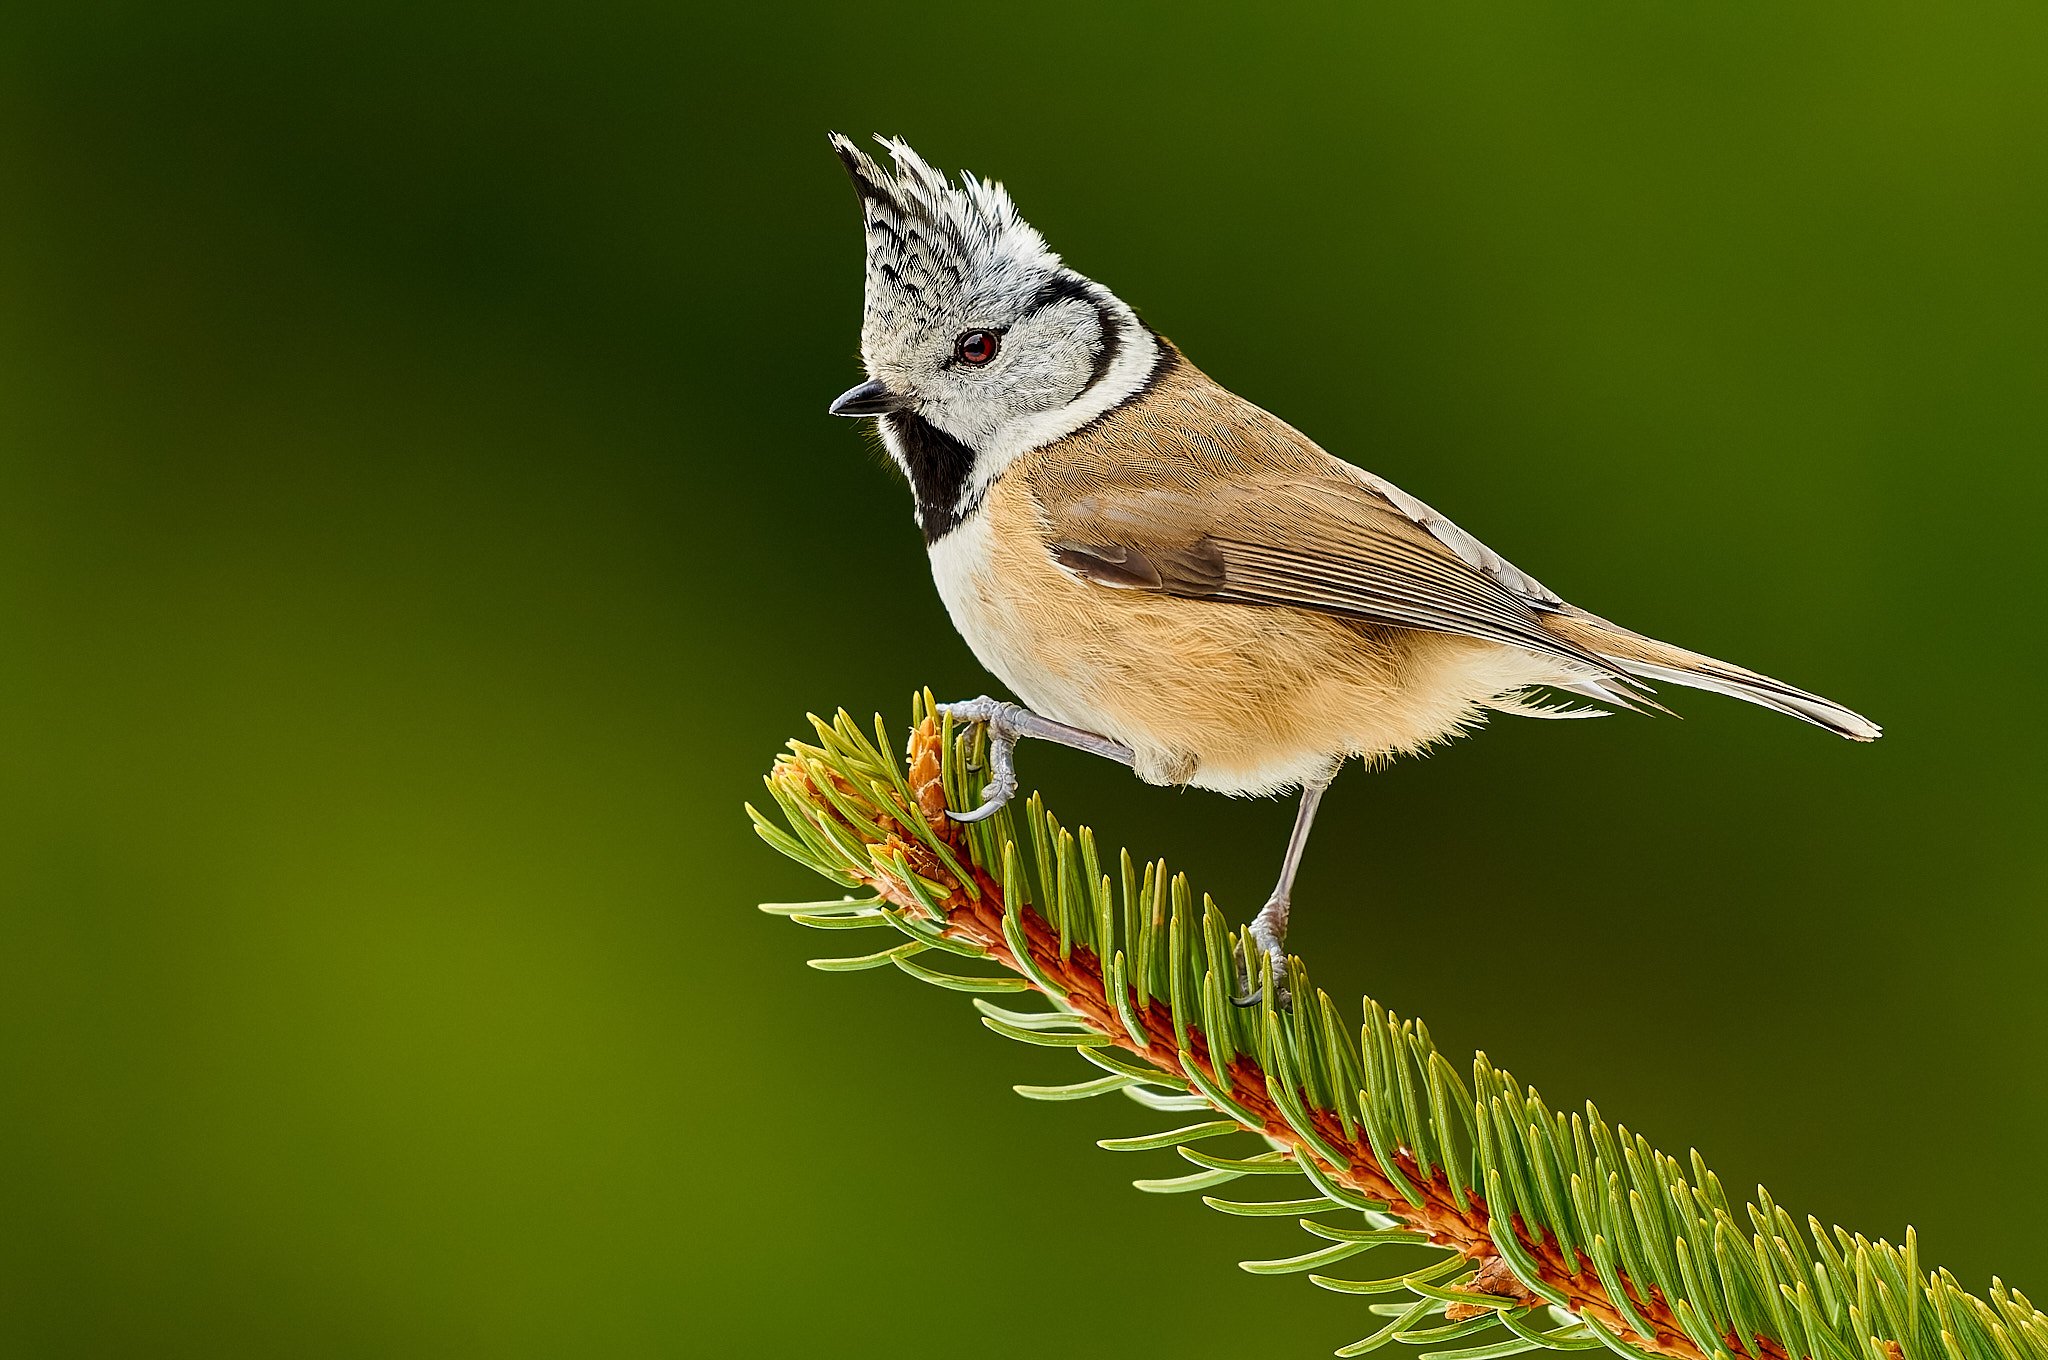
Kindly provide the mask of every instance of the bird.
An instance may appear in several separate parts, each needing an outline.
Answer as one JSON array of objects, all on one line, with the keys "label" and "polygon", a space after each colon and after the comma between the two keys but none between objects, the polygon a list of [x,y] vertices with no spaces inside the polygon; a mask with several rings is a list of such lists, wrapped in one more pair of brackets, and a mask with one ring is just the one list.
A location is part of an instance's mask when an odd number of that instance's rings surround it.
[{"label": "bird", "polygon": [[1321,798],[1342,765],[1422,755],[1498,713],[1553,718],[1665,711],[1652,686],[1671,684],[1731,696],[1867,743],[1882,729],[1851,709],[1763,674],[1642,635],[1569,603],[1420,499],[1325,450],[1290,425],[1211,379],[1109,289],[1065,265],[995,180],[938,172],[901,139],[876,137],[889,166],[836,131],[828,137],[858,196],[866,248],[860,382],[828,404],[830,415],[874,419],[884,449],[906,478],[938,592],[957,632],[1018,701],[981,696],[939,710],[988,734],[988,781],[978,807],[950,814],[965,822],[990,816],[1018,792],[1014,747],[1023,738],[1051,741],[1128,765],[1145,782],[1248,796],[1300,792],[1276,887],[1247,927],[1235,1002],[1255,1005],[1268,985],[1284,1006],[1285,944],[1297,874]]}]

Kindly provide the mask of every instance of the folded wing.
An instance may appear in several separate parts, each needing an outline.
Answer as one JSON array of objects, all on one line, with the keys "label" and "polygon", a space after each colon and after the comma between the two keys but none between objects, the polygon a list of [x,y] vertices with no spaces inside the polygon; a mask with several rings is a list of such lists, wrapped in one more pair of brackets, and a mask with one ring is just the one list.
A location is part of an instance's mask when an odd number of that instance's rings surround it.
[{"label": "folded wing", "polygon": [[[1110,469],[1084,465],[1064,466],[1057,450],[1029,470],[1051,554],[1061,568],[1100,585],[1246,605],[1307,609],[1395,626],[1453,634],[1528,649],[1626,686],[1628,674],[1585,646],[1546,630],[1539,616],[1556,598],[1532,599],[1459,552],[1352,469],[1322,454],[1329,471],[1300,465],[1271,467],[1252,459],[1175,458],[1170,475],[1148,458]],[[1602,683],[1599,697],[1624,702]]]}]

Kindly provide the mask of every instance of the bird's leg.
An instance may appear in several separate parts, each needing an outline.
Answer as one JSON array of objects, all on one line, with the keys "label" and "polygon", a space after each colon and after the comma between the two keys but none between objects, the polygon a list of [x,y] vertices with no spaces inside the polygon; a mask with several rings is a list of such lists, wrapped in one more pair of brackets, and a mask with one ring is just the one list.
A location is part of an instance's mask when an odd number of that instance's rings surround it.
[{"label": "bird's leg", "polygon": [[[1284,986],[1285,958],[1283,946],[1289,920],[1293,886],[1319,803],[1331,779],[1305,782],[1278,882],[1271,896],[1253,920],[1249,929],[1254,944],[1266,955],[1268,980],[1274,991],[1275,1002],[1284,1008],[1290,1000]],[[1250,962],[1246,959],[1244,970],[1245,993],[1232,999],[1240,1008],[1259,1004],[1265,983],[1252,984]]]},{"label": "bird's leg", "polygon": [[1135,756],[1128,746],[1091,732],[1043,717],[1022,706],[984,696],[971,700],[939,705],[939,713],[956,721],[982,725],[988,733],[991,777],[978,806],[969,812],[948,812],[953,821],[972,822],[989,817],[1009,802],[1020,789],[1014,766],[1014,749],[1017,741],[1025,737],[1050,741],[1131,766]]}]

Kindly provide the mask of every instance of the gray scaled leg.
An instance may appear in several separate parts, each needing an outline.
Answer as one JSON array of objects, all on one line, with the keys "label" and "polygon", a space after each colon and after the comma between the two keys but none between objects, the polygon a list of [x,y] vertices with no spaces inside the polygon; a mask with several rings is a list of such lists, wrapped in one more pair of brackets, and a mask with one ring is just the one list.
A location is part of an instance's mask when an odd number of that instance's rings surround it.
[{"label": "gray scaled leg", "polygon": [[991,777],[978,806],[969,812],[949,812],[949,817],[962,822],[978,821],[994,814],[1011,800],[1020,789],[1014,766],[1014,749],[1018,740],[1027,737],[1050,741],[1130,766],[1135,759],[1132,750],[1123,744],[1091,732],[1043,717],[1020,705],[984,696],[971,700],[939,705],[940,713],[958,722],[985,726],[989,740]]},{"label": "gray scaled leg", "polygon": [[[1254,918],[1249,928],[1254,944],[1267,956],[1266,970],[1277,1004],[1284,1007],[1290,1001],[1283,985],[1285,967],[1284,940],[1288,926],[1293,886],[1319,803],[1332,777],[1304,784],[1295,822],[1276,887],[1265,905]],[[1251,985],[1251,963],[1245,962],[1245,994],[1232,999],[1241,1008],[1259,1004],[1265,984]]]}]

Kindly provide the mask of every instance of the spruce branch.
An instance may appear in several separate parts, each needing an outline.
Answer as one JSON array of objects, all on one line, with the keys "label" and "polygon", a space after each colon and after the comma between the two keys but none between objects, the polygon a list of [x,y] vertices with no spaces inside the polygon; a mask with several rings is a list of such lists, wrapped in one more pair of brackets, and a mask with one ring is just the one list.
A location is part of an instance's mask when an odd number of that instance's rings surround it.
[{"label": "spruce branch", "polygon": [[[932,985],[970,994],[985,1026],[1020,1043],[1071,1049],[1095,1074],[1067,1085],[1015,1087],[1026,1098],[1067,1102],[1119,1092],[1149,1108],[1195,1121],[1154,1135],[1102,1140],[1110,1151],[1176,1151],[1191,1171],[1133,1183],[1151,1193],[1201,1193],[1259,1177],[1299,1177],[1293,1197],[1201,1198],[1226,1215],[1297,1217],[1316,1245],[1296,1257],[1240,1263],[1254,1274],[1304,1273],[1318,1287],[1362,1297],[1385,1324],[1336,1354],[1357,1355],[1394,1341],[1426,1347],[1424,1360],[1490,1360],[1532,1350],[1606,1350],[1632,1360],[2048,1360],[2048,1318],[1995,1277],[1985,1298],[1966,1293],[1946,1270],[1923,1273],[1912,1228],[1900,1247],[1807,1219],[1805,1230],[1763,1190],[1737,1208],[1696,1152],[1681,1163],[1587,1107],[1563,1115],[1478,1053],[1469,1087],[1418,1020],[1398,1018],[1368,998],[1357,1031],[1294,957],[1287,961],[1290,1009],[1232,1007],[1238,952],[1259,953],[1163,862],[1104,861],[1091,830],[1063,828],[1036,797],[976,824],[953,823],[945,810],[974,808],[986,778],[986,741],[954,730],[925,693],[915,700],[907,763],[897,762],[880,716],[871,737],[842,711],[831,723],[812,717],[817,743],[792,742],[765,781],[787,827],[747,809],[768,844],[833,882],[867,896],[762,908],[818,930],[886,930],[899,942],[873,952],[811,961],[826,972],[890,966]],[[1436,1249],[1432,1264],[1371,1279],[1351,1279],[1350,1259],[1396,1243]],[[1018,1011],[988,998],[1038,996],[1050,1008]],[[1220,1139],[1250,1135],[1253,1151],[1216,1151]]]}]

